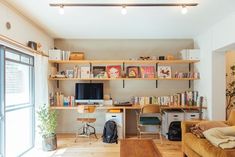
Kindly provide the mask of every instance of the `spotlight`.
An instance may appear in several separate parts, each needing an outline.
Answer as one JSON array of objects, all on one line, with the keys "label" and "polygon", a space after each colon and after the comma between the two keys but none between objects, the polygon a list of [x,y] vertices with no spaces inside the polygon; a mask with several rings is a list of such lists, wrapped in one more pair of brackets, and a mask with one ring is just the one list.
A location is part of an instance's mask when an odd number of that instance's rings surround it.
[{"label": "spotlight", "polygon": [[64,13],[64,6],[62,4],[59,8],[59,12],[62,16]]},{"label": "spotlight", "polygon": [[181,14],[182,13],[183,14],[187,14],[188,10],[186,7],[187,6],[182,6]]},{"label": "spotlight", "polygon": [[124,6],[122,6],[121,14],[122,13],[124,15],[128,14],[127,13],[126,7]]}]

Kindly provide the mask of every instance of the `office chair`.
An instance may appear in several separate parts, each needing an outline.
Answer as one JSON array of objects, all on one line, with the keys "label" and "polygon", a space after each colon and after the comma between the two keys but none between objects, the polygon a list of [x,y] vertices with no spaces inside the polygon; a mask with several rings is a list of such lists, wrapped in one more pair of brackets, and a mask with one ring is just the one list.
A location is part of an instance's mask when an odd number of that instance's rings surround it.
[{"label": "office chair", "polygon": [[[94,134],[95,138],[98,139],[96,133],[96,129],[92,126],[89,124],[93,123],[93,125],[96,121],[96,118],[94,118],[90,117],[92,113],[93,114],[95,112],[96,106],[84,105],[79,105],[77,111],[79,114],[83,115],[81,118],[81,116],[78,118],[77,119],[78,122],[82,123],[82,127],[79,128],[76,133],[75,144],[77,141],[78,136],[88,137],[90,141],[90,135]],[[82,131],[80,134],[80,130],[82,130]]]},{"label": "office chair", "polygon": [[[161,119],[160,106],[155,104],[148,104],[150,105],[145,105],[141,108],[140,112],[136,112],[137,121],[137,125],[138,137],[141,138],[141,135],[144,134],[159,134],[161,143],[162,144],[161,126]],[[158,132],[155,132],[145,131],[145,126],[156,126],[158,130]]]}]

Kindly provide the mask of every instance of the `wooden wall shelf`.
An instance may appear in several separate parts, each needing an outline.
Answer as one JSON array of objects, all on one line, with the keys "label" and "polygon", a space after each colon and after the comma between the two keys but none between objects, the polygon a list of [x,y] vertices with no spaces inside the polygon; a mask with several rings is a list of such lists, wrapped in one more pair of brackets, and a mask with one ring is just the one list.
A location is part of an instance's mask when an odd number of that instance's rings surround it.
[{"label": "wooden wall shelf", "polygon": [[62,81],[80,81],[78,80],[85,81],[105,81],[120,80],[169,80],[182,81],[197,80],[199,79],[197,78],[49,78],[49,80]]},{"label": "wooden wall shelf", "polygon": [[200,61],[198,60],[49,60],[49,63],[66,64],[98,64],[124,64],[122,63],[129,64],[185,64],[196,63]]}]

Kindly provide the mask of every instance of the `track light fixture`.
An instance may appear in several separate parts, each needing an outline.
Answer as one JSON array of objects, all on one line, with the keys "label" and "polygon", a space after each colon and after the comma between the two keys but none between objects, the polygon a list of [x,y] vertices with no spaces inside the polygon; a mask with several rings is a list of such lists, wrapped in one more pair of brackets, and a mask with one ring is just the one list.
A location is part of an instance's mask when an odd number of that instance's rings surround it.
[{"label": "track light fixture", "polygon": [[59,7],[60,11],[59,9],[60,14],[64,14],[64,7],[122,7],[122,8],[121,12],[124,16],[127,12],[126,8],[129,7],[182,7],[182,11],[181,9],[182,14],[186,14],[187,12],[187,7],[191,7],[196,6],[199,4],[197,3],[131,3],[123,5],[124,4],[112,3],[51,3],[53,4],[49,4],[49,6],[54,7]]}]

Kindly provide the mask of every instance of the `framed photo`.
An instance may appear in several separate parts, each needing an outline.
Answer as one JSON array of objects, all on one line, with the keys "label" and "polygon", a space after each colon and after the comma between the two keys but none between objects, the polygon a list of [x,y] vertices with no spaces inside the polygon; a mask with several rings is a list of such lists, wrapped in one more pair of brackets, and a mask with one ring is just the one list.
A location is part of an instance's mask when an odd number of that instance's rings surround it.
[{"label": "framed photo", "polygon": [[66,77],[69,78],[73,78],[74,76],[74,70],[66,70]]},{"label": "framed photo", "polygon": [[158,66],[158,78],[171,78],[171,66]]},{"label": "framed photo", "polygon": [[131,66],[127,67],[127,77],[130,78],[139,78],[140,76],[140,70],[139,66]]},{"label": "framed photo", "polygon": [[120,78],[121,76],[121,66],[119,65],[111,65],[107,66],[107,73],[109,78]]}]

